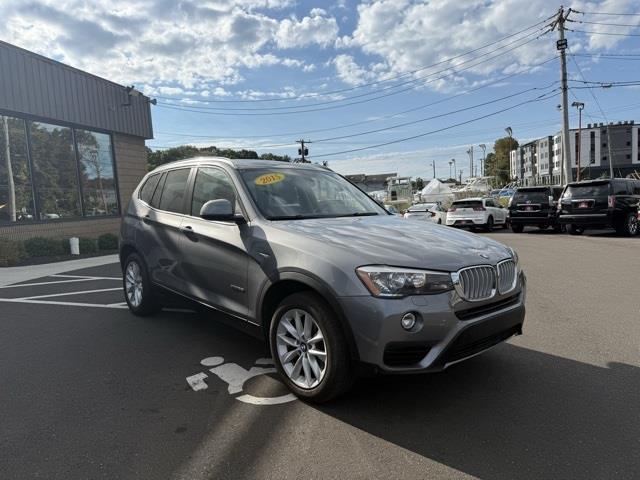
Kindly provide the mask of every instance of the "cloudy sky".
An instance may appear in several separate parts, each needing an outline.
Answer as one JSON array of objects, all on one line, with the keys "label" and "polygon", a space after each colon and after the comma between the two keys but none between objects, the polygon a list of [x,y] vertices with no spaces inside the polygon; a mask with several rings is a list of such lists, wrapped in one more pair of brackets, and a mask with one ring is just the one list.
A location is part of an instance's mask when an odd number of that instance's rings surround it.
[{"label": "cloudy sky", "polygon": [[[549,0],[390,0],[315,2],[300,0],[12,0],[0,0],[0,39],[126,85],[133,85],[159,101],[152,109],[156,138],[147,144],[158,149],[183,144],[241,147],[296,156],[296,138],[308,138],[311,159],[325,160],[340,173],[370,173],[393,172],[430,178],[434,161],[438,176],[447,177],[452,157],[465,176],[469,174],[468,148],[475,144],[476,158],[481,156],[479,144],[491,145],[509,125],[519,140],[555,133],[559,127],[559,65],[554,44],[558,35],[547,28],[560,3]],[[600,82],[640,81],[640,3],[636,0],[574,1],[568,33],[571,99],[585,102],[585,123],[640,119],[640,88],[583,88]]]}]

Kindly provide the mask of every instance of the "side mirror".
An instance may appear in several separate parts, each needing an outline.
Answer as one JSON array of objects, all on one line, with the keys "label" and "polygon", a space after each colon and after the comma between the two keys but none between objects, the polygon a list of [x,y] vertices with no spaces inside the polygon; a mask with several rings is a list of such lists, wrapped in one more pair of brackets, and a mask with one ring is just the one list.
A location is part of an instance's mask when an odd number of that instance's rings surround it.
[{"label": "side mirror", "polygon": [[199,213],[200,217],[206,220],[217,221],[235,221],[236,218],[233,207],[230,201],[225,199],[217,199],[208,201],[203,205]]}]

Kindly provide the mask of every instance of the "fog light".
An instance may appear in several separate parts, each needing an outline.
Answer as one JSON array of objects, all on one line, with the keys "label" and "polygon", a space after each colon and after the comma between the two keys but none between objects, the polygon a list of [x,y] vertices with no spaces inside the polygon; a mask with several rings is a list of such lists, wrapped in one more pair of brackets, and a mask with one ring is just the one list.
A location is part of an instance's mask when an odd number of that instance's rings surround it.
[{"label": "fog light", "polygon": [[401,320],[401,324],[402,326],[405,330],[409,330],[413,329],[416,324],[416,317],[414,313],[410,312],[407,313],[402,316]]}]

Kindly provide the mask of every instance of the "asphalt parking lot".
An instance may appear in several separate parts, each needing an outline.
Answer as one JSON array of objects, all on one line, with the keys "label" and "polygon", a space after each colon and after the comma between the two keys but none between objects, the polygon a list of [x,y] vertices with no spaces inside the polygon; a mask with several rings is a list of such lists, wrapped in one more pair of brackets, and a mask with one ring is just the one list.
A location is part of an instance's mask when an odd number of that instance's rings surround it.
[{"label": "asphalt parking lot", "polygon": [[373,378],[360,381],[348,395],[320,408],[291,397],[273,374],[263,344],[215,320],[216,314],[196,313],[180,302],[155,317],[140,319],[127,312],[120,288],[120,270],[117,264],[75,271],[0,288],[0,477],[10,479],[130,478],[134,479],[301,478],[480,478],[484,479],[543,478],[639,478],[640,468],[640,238],[618,238],[604,232],[578,237],[536,231],[517,235],[505,231],[489,234],[517,249],[529,280],[525,334],[440,374]]}]

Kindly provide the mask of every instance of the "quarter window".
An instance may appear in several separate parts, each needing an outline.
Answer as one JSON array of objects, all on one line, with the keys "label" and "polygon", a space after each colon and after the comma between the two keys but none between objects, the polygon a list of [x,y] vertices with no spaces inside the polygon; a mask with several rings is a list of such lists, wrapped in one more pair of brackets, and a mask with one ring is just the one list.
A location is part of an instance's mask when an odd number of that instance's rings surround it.
[{"label": "quarter window", "polygon": [[168,212],[183,213],[184,200],[187,182],[189,175],[190,169],[187,168],[170,171],[167,173],[166,178],[160,199],[159,208]]},{"label": "quarter window", "polygon": [[161,177],[161,174],[156,174],[149,177],[145,182],[139,193],[139,198],[143,201],[150,205],[154,193]]}]

